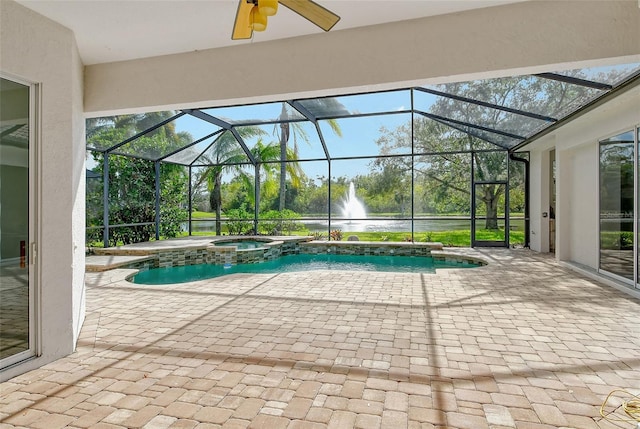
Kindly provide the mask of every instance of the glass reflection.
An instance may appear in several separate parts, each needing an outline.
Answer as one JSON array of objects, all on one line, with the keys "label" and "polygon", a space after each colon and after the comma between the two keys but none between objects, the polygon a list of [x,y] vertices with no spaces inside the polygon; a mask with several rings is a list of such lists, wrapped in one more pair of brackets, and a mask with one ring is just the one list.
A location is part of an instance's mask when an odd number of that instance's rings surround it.
[{"label": "glass reflection", "polygon": [[[226,131],[217,136],[213,142],[209,144],[205,151],[196,159],[192,163],[193,166],[207,166],[223,164],[228,164],[249,163],[250,161],[247,155],[231,131]],[[243,133],[239,134],[244,138]]]},{"label": "glass reflection", "polygon": [[29,266],[27,255],[29,228],[29,87],[4,79],[0,79],[0,97],[2,104],[0,111],[0,360],[4,359],[29,349]]},{"label": "glass reflection", "polygon": [[150,112],[137,114],[121,115],[96,118],[90,118],[86,120],[86,134],[87,148],[102,151],[106,150],[119,143],[133,136],[150,128],[175,115],[175,111],[163,111],[159,112]]},{"label": "glass reflection", "polygon": [[166,157],[163,161],[165,162],[177,164],[187,165],[191,164],[202,155],[203,155],[206,150],[211,147],[213,143],[223,132],[219,131],[209,138],[205,138],[200,141],[177,152],[170,156]]},{"label": "glass reflection", "polygon": [[214,108],[203,110],[205,113],[218,118],[230,124],[236,125],[243,124],[259,124],[277,122],[283,122],[305,120],[305,117],[286,102],[280,103],[269,103],[228,107]]},{"label": "glass reflection", "polygon": [[630,63],[628,64],[622,64],[589,68],[585,69],[577,69],[555,72],[557,74],[574,77],[578,77],[584,79],[612,85],[616,85],[624,81],[640,70],[640,63]]},{"label": "glass reflection", "polygon": [[[159,127],[144,134],[132,141],[116,149],[113,153],[140,157],[152,160],[156,160],[171,154],[190,145],[195,141],[211,135],[221,128],[189,115],[182,115],[164,125]],[[167,115],[171,113],[166,111]]]},{"label": "glass reflection", "polygon": [[408,112],[411,108],[411,97],[409,89],[408,90],[392,91],[344,96],[301,100],[298,102],[318,119],[343,117],[353,115],[377,113],[402,112]]},{"label": "glass reflection", "polygon": [[547,125],[549,121],[544,120],[470,102],[424,92],[417,89],[414,93],[414,107],[418,110],[429,113],[478,126],[521,136],[528,136]]},{"label": "glass reflection", "polygon": [[634,240],[633,233],[634,211],[634,137],[633,132],[627,132],[608,139],[600,143],[600,268],[609,272],[633,281],[633,265]]}]

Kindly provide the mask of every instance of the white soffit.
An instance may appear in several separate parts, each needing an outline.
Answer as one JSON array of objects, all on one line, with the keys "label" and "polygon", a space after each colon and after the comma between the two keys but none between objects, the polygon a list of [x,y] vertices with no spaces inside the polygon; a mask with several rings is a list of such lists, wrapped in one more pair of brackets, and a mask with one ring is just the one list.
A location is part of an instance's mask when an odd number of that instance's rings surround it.
[{"label": "white soffit", "polygon": [[[252,41],[232,41],[231,36],[238,0],[150,0],[16,0],[21,4],[65,26],[74,32],[82,60],[85,65],[119,61],[193,51],[294,37],[304,35],[322,33],[322,30],[285,7],[281,7],[276,16],[270,17],[267,30],[259,33],[255,31]],[[338,14],[342,18],[332,31],[463,11],[520,2],[528,0],[317,0],[318,3]]]}]

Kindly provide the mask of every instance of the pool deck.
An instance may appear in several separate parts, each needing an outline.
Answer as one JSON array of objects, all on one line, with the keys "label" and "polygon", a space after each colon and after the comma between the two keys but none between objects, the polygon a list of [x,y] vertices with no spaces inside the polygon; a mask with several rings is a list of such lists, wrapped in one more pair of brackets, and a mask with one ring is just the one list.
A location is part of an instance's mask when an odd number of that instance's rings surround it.
[{"label": "pool deck", "polygon": [[[328,271],[269,274],[240,274],[179,285],[141,286],[123,281],[132,269],[87,273],[87,315],[75,354],[0,384],[0,427],[47,428],[269,428],[467,428],[471,429],[636,428],[632,423],[611,424],[599,417],[599,408],[612,389],[623,389],[640,395],[640,300],[558,265],[552,257],[525,250],[487,249],[465,251],[490,261],[488,266],[471,269],[440,270],[435,274]],[[619,418],[622,411],[609,407]]]}]

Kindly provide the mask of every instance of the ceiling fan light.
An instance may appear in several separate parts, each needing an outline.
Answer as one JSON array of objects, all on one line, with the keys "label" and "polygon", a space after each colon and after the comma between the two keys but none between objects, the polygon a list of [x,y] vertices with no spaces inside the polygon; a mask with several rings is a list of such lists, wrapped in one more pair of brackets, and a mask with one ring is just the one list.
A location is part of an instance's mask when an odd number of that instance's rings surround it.
[{"label": "ceiling fan light", "polygon": [[267,26],[267,16],[259,12],[258,6],[254,6],[251,11],[251,26],[254,31],[265,31]]},{"label": "ceiling fan light", "polygon": [[260,13],[266,16],[272,16],[276,14],[277,13],[278,5],[278,0],[258,0],[258,6]]}]

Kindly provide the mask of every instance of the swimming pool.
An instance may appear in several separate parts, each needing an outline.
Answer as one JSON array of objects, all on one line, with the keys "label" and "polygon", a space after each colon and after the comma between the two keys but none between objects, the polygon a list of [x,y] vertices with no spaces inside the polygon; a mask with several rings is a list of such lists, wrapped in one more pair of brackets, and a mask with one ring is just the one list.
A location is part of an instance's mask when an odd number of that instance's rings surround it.
[{"label": "swimming pool", "polygon": [[435,273],[435,269],[448,268],[470,268],[479,266],[479,264],[456,262],[448,262],[438,261],[431,257],[389,256],[374,256],[323,254],[294,254],[283,256],[277,259],[254,264],[218,265],[206,264],[150,269],[139,273],[128,280],[134,283],[154,285],[163,284],[181,283],[206,279],[236,273],[275,273],[318,270],[375,271],[396,272]]}]

